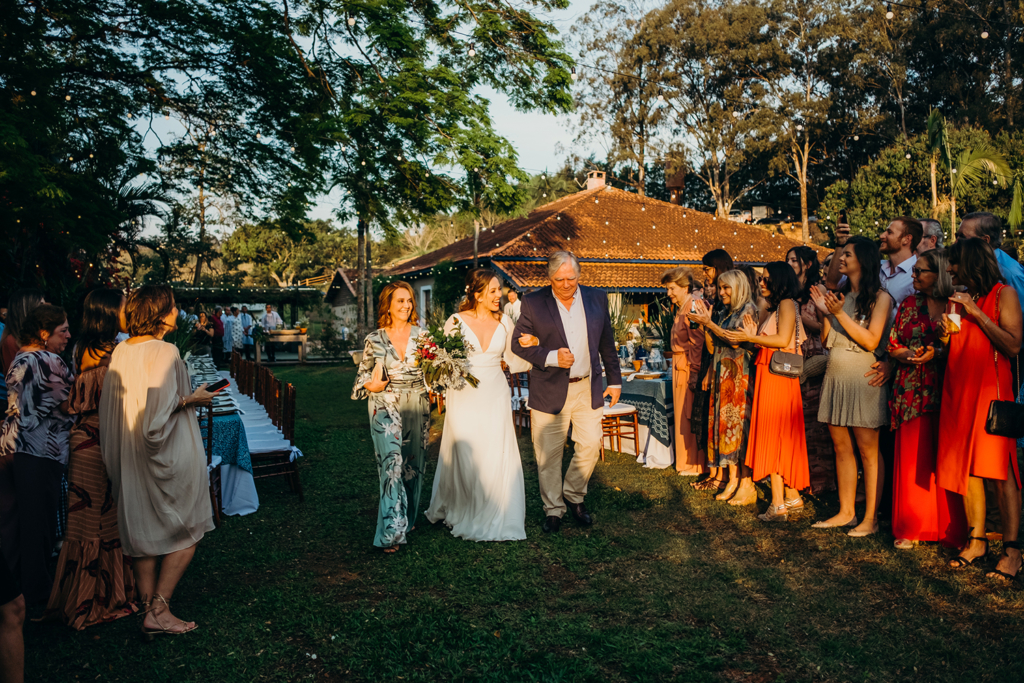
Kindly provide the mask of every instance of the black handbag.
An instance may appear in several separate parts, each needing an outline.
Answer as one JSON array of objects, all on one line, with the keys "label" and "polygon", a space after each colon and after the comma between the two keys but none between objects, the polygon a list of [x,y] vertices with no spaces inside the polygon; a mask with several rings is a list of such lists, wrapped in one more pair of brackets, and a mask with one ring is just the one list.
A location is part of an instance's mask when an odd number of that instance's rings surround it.
[{"label": "black handbag", "polygon": [[[997,391],[997,399],[991,401],[986,421],[986,431],[992,435],[1016,439],[1024,437],[1024,406],[1013,401],[1000,400],[999,393],[998,352],[994,352],[994,359],[996,367]],[[1019,359],[1018,361],[1018,374],[1019,372]]]},{"label": "black handbag", "polygon": [[[799,378],[803,370],[804,359],[802,355],[798,354],[775,350],[769,363],[769,370],[773,374],[785,377],[795,378]],[[797,305],[797,314],[795,334],[795,348],[800,349],[800,330],[802,326],[799,307]],[[777,329],[779,325],[779,311],[776,309]]]}]

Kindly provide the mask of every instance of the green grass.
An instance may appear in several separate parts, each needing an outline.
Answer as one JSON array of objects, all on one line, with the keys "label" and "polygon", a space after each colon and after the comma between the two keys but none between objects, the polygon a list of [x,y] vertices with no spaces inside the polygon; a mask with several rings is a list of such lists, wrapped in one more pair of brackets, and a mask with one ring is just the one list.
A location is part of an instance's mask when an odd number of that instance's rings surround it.
[{"label": "green grass", "polygon": [[[276,369],[299,393],[297,441],[307,457],[302,461],[303,505],[277,480],[260,481],[261,510],[253,516],[229,519],[205,538],[175,596],[174,612],[201,625],[198,632],[145,645],[138,638],[139,619],[128,619],[76,633],[53,623],[26,626],[28,681],[428,681],[451,680],[526,681],[1017,681],[1024,670],[1024,592],[989,583],[978,569],[954,573],[943,566],[947,552],[930,545],[910,552],[892,550],[890,536],[860,539],[809,528],[810,522],[837,508],[835,499],[810,500],[809,509],[788,524],[764,526],[749,509],[735,510],[693,490],[671,471],[642,470],[630,457],[612,453],[597,467],[587,501],[597,521],[584,531],[567,521],[560,535],[545,535],[529,437],[520,440],[527,485],[527,541],[515,543],[466,543],[421,518],[408,546],[389,557],[372,548],[378,484],[364,404],[348,400],[354,370],[330,367]],[[428,501],[434,456],[425,483]]]}]

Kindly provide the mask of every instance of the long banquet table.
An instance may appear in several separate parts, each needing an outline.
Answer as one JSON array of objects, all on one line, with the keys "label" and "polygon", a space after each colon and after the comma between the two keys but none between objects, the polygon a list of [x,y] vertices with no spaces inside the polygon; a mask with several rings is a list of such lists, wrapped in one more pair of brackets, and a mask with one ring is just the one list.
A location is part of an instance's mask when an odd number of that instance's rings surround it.
[{"label": "long banquet table", "polygon": [[[674,462],[674,414],[671,375],[670,371],[661,378],[650,380],[637,379],[630,381],[623,378],[620,402],[635,406],[638,414],[638,435],[639,453],[635,452],[632,441],[622,441],[623,452],[637,456],[637,462],[648,468],[663,469],[671,466]],[[611,448],[610,439],[605,439],[605,448]]]}]

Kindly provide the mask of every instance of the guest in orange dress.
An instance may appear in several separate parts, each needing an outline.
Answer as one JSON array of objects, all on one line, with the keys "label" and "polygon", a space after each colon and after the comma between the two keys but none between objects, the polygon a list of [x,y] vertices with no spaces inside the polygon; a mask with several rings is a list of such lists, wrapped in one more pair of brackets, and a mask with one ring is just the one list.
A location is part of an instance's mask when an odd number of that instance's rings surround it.
[{"label": "guest in orange dress", "polygon": [[896,538],[894,546],[899,549],[912,548],[919,541],[941,541],[947,545],[959,545],[958,539],[964,532],[963,506],[956,495],[936,485],[936,459],[940,401],[944,363],[943,344],[948,344],[949,337],[940,337],[942,315],[953,289],[947,266],[946,250],[938,249],[921,254],[912,271],[915,294],[907,298],[900,306],[889,338],[888,353],[896,362],[894,388],[890,404],[891,427],[895,434],[895,449],[893,485],[893,532]]},{"label": "guest in orange dress", "polygon": [[756,362],[757,369],[746,464],[752,471],[753,482],[771,476],[772,501],[767,511],[758,517],[765,522],[787,521],[789,508],[798,509],[804,507],[799,491],[809,486],[809,471],[799,378],[775,374],[770,369],[771,359],[777,351],[800,354],[801,327],[799,323],[799,309],[794,299],[798,292],[798,281],[791,267],[782,261],[766,264],[763,275],[759,279],[759,287],[767,305],[759,330],[751,317],[744,318],[744,329],[726,332],[726,338],[734,344],[756,344],[760,349]]},{"label": "guest in orange dress", "polygon": [[703,464],[706,458],[703,449],[699,447],[691,422],[694,403],[694,395],[698,378],[704,341],[704,332],[697,323],[691,324],[686,315],[691,309],[693,299],[692,286],[694,274],[690,268],[678,267],[665,272],[661,280],[670,299],[677,308],[675,319],[671,334],[673,401],[675,422],[675,466],[679,476],[698,476],[704,472]]},{"label": "guest in orange dress", "polygon": [[99,407],[101,392],[118,332],[125,331],[124,311],[125,297],[119,290],[100,289],[92,292],[85,298],[81,334],[74,353],[78,373],[68,399],[68,413],[76,419],[69,436],[70,450],[68,465],[68,517],[66,535],[58,557],[56,577],[47,603],[47,616],[59,620],[77,630],[134,614],[135,584],[132,569],[132,558],[123,553],[117,523],[118,510],[102,458]]},{"label": "guest in orange dress", "polygon": [[959,569],[981,562],[987,556],[985,479],[993,479],[998,491],[1003,540],[1003,553],[996,567],[988,576],[1012,580],[1020,571],[1022,563],[1018,535],[1021,507],[1020,477],[1017,466],[1015,442],[1010,438],[991,435],[986,430],[986,418],[992,400],[1013,400],[1009,359],[1020,352],[1022,336],[1021,305],[1014,289],[1000,283],[1001,275],[992,248],[980,238],[959,239],[949,250],[949,272],[954,286],[965,286],[967,291],[950,296],[951,312],[944,316],[944,326],[950,333],[949,354],[941,398],[937,474],[938,486],[964,496],[969,533],[966,545],[949,566]]}]

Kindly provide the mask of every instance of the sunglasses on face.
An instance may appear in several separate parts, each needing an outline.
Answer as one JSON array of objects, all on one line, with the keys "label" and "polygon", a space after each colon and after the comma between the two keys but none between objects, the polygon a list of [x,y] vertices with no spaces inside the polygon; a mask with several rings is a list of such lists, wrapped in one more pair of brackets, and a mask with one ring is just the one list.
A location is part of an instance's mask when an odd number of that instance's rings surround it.
[{"label": "sunglasses on face", "polygon": [[758,283],[768,285],[770,285],[770,280],[768,277],[764,276],[759,276],[757,279]]},{"label": "sunglasses on face", "polygon": [[928,269],[915,266],[911,268],[913,275],[918,276],[922,273],[935,273],[939,272],[933,269]]}]

